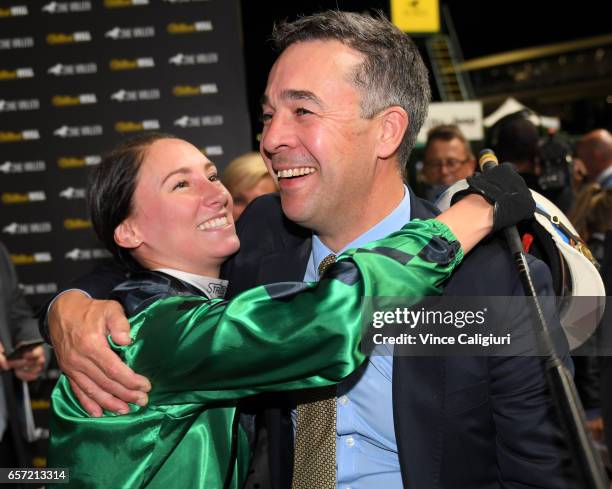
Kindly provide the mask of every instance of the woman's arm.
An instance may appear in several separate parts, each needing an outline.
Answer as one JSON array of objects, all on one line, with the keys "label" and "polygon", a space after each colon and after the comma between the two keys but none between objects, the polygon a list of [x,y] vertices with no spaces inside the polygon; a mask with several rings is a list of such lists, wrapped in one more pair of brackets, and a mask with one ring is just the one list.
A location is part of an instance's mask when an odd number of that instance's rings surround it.
[{"label": "woman's arm", "polygon": [[221,301],[209,302],[199,298],[172,297],[158,301],[131,319],[134,343],[126,347],[120,347],[129,366],[151,379],[150,404],[220,401],[248,396],[266,390],[289,390],[328,385],[339,381],[357,368],[364,359],[359,347],[363,323],[363,297],[398,296],[406,298],[407,307],[423,296],[440,294],[440,286],[460,261],[463,254],[453,235],[445,224],[435,220],[412,222],[389,237],[343,255],[318,284],[284,283],[258,287],[239,295],[229,303]]},{"label": "woman's arm", "polygon": [[444,223],[449,227],[460,243],[463,250],[466,254],[481,240],[488,235],[492,231],[494,222],[493,215],[493,206],[487,202],[484,198],[476,195],[468,195],[457,203],[453,205],[447,210],[435,218]]}]

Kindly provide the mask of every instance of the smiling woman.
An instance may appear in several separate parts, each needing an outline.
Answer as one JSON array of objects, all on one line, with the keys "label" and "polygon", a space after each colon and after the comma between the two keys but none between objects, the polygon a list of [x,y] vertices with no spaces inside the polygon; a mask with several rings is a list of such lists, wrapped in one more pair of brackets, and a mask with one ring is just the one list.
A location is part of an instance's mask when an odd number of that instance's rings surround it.
[{"label": "smiling woman", "polygon": [[365,249],[351,250],[339,256],[319,284],[285,283],[250,289],[229,302],[222,300],[227,283],[219,278],[220,264],[239,247],[232,217],[232,199],[218,179],[214,165],[190,143],[167,135],[151,134],[123,143],[95,168],[88,193],[93,226],[111,252],[131,267],[130,279],[117,286],[109,297],[122,303],[131,325],[132,344],[112,347],[129,366],[151,380],[150,396],[122,413],[105,412],[101,418],[90,418],[78,401],[67,377],[61,376],[52,395],[50,467],[69,467],[71,487],[149,487],[238,488],[244,480],[249,454],[247,436],[237,421],[236,400],[264,391],[293,390],[334,384],[355,370],[365,358],[358,348],[362,325],[362,297],[367,296],[406,296],[407,306],[420,296],[438,294],[442,284],[464,255],[450,224],[466,252],[492,229],[492,207],[480,197],[469,196],[435,220],[413,221],[388,238],[370,243]]}]

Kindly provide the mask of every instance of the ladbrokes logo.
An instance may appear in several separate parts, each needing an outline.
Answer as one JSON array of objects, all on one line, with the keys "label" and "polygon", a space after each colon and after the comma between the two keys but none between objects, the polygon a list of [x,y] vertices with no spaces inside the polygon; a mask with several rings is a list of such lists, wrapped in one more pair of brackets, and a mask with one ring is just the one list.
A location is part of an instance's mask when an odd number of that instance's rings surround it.
[{"label": "ladbrokes logo", "polygon": [[14,265],[24,265],[41,263],[50,262],[52,261],[52,257],[50,252],[37,252],[39,253],[27,254],[11,254],[11,259]]},{"label": "ladbrokes logo", "polygon": [[89,94],[67,95],[56,95],[52,97],[51,102],[53,106],[60,107],[71,106],[93,104],[97,104],[97,99],[95,93],[87,93]]},{"label": "ladbrokes logo", "polygon": [[42,222],[20,223],[14,222],[10,224],[3,227],[2,232],[7,234],[14,235],[39,234],[48,233],[52,231],[52,226],[51,222],[45,221],[47,222]]},{"label": "ladbrokes logo", "polygon": [[40,135],[38,129],[28,129],[21,131],[0,131],[0,143],[5,143],[20,142],[24,141],[40,139]]},{"label": "ladbrokes logo", "polygon": [[159,99],[161,95],[159,89],[152,89],[130,90],[121,89],[111,94],[110,98],[112,101],[123,102],[144,101],[151,100],[155,100]]},{"label": "ladbrokes logo", "polygon": [[25,193],[7,192],[3,193],[1,199],[4,204],[19,204],[46,201],[46,196],[44,191],[32,191]]},{"label": "ladbrokes logo", "polygon": [[216,126],[223,125],[223,115],[197,116],[193,117],[185,115],[174,121],[174,125],[184,128],[197,127]]},{"label": "ladbrokes logo", "polygon": [[46,170],[46,165],[45,161],[39,160],[34,161],[21,161],[17,162],[5,161],[0,164],[0,173],[8,174],[11,173],[23,173],[40,172]]},{"label": "ladbrokes logo", "polygon": [[209,53],[192,53],[190,54],[178,53],[173,56],[169,58],[168,63],[178,66],[185,66],[203,64],[210,64],[218,62],[218,53],[214,52]]},{"label": "ladbrokes logo", "polygon": [[155,30],[154,26],[145,26],[141,27],[127,27],[125,28],[115,27],[105,33],[105,38],[109,38],[115,40],[140,39],[138,38],[151,38],[155,36]]},{"label": "ladbrokes logo", "polygon": [[7,112],[27,111],[32,110],[38,110],[40,107],[40,103],[38,99],[7,100],[0,99],[0,113]]},{"label": "ladbrokes logo", "polygon": [[63,138],[70,137],[85,137],[98,136],[103,134],[103,128],[101,125],[79,126],[70,126],[64,125],[54,130],[53,135],[59,137]]},{"label": "ladbrokes logo", "polygon": [[90,220],[83,219],[77,218],[66,218],[63,223],[65,229],[70,230],[74,230],[87,229],[92,227],[92,224]]},{"label": "ladbrokes logo", "polygon": [[214,83],[208,83],[210,84],[192,85],[177,85],[172,88],[172,94],[177,97],[194,96],[205,95],[210,94],[214,94],[218,93],[218,86]]},{"label": "ladbrokes logo", "polygon": [[4,38],[0,39],[0,50],[21,49],[34,47],[34,37],[21,37],[19,38]]},{"label": "ladbrokes logo", "polygon": [[104,0],[104,8],[124,8],[129,7],[144,6],[149,4],[149,0]]},{"label": "ladbrokes logo", "polygon": [[218,145],[212,145],[210,146],[206,146],[200,149],[205,156],[216,156],[223,155],[223,150],[222,146]]},{"label": "ladbrokes logo", "polygon": [[69,187],[59,192],[59,197],[70,200],[75,199],[84,199],[86,196],[86,192],[85,188],[79,188]]},{"label": "ladbrokes logo", "polygon": [[103,249],[84,249],[74,248],[65,254],[65,258],[71,260],[75,261],[82,260],[88,260],[102,258],[106,258],[111,256],[107,250]]},{"label": "ladbrokes logo", "polygon": [[101,161],[101,155],[89,155],[87,156],[63,156],[58,158],[57,163],[58,167],[64,169],[75,168],[79,168],[87,166],[91,166],[99,164]]},{"label": "ladbrokes logo", "polygon": [[28,15],[28,10],[27,6],[23,5],[13,5],[15,6],[0,7],[0,18],[13,17],[24,16]]},{"label": "ladbrokes logo", "polygon": [[119,121],[115,123],[114,127],[116,131],[122,133],[142,131],[151,130],[157,130],[161,127],[158,120],[144,120],[142,121]]},{"label": "ladbrokes logo", "polygon": [[69,64],[65,64],[59,63],[52,66],[46,72],[55,76],[63,76],[82,75],[93,74],[97,73],[97,64],[94,62],[87,62],[89,63]]},{"label": "ladbrokes logo", "polygon": [[92,39],[90,31],[78,31],[71,33],[50,33],[46,36],[46,40],[47,44],[51,45],[70,44],[75,43],[90,42]]},{"label": "ladbrokes logo", "polygon": [[197,21],[192,23],[182,23],[172,22],[167,25],[167,32],[173,35],[188,34],[211,31],[213,30],[213,26],[211,21]]},{"label": "ladbrokes logo", "polygon": [[20,67],[22,68],[10,69],[0,69],[0,81],[5,80],[10,80],[26,78],[30,78],[34,77],[34,72],[33,68],[29,67]]},{"label": "ladbrokes logo", "polygon": [[53,1],[44,5],[41,9],[41,11],[51,14],[73,13],[91,11],[92,6],[90,1],[83,1],[61,2]]},{"label": "ladbrokes logo", "polygon": [[149,68],[153,68],[155,65],[154,59],[151,57],[145,57],[147,58],[125,59],[112,59],[109,63],[109,68],[113,71],[119,71],[141,69]]}]

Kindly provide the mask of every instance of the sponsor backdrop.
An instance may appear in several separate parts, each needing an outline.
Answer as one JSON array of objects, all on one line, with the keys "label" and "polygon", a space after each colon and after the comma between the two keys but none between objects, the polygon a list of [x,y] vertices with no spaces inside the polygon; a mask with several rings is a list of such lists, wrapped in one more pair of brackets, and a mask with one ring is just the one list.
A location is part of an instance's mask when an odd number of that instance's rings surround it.
[{"label": "sponsor backdrop", "polygon": [[[251,149],[238,0],[100,0],[70,1],[0,0],[0,238],[10,251],[29,302],[37,308],[59,289],[108,255],[97,242],[86,213],[84,196],[88,170],[100,162],[101,154],[123,139],[148,130],[167,131],[192,142],[222,169],[233,157]],[[48,407],[48,402],[33,395],[34,415]],[[44,454],[40,454],[35,464],[44,465]],[[38,433],[44,439],[47,431],[43,428]]]}]

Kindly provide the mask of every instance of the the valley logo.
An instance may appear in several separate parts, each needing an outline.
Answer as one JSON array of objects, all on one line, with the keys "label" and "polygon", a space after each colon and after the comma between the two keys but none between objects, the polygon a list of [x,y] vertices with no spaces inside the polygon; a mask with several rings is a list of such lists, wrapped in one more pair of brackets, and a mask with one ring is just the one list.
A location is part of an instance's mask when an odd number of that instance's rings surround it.
[{"label": "the valley logo", "polygon": [[34,37],[20,37],[18,38],[0,38],[0,50],[21,49],[34,47]]},{"label": "the valley logo", "polygon": [[0,99],[0,113],[7,112],[29,111],[34,110],[38,110],[40,107],[40,103],[38,99],[32,99],[10,100]]},{"label": "the valley logo", "polygon": [[24,295],[52,294],[58,292],[58,287],[57,283],[51,282],[49,283],[21,284],[20,285],[23,291]]},{"label": "the valley logo", "polygon": [[92,5],[90,1],[83,1],[61,2],[53,1],[44,5],[41,9],[41,11],[50,14],[73,13],[91,11]]},{"label": "the valley logo", "polygon": [[109,38],[113,40],[123,40],[145,38],[151,38],[155,36],[155,26],[143,26],[141,27],[127,27],[123,28],[119,27],[115,27],[107,31],[104,35],[105,38]]},{"label": "the valley logo", "polygon": [[14,265],[24,265],[41,263],[52,262],[52,256],[50,252],[39,252],[30,254],[22,253],[15,254],[11,254],[11,260]]},{"label": "the valley logo", "polygon": [[59,197],[62,198],[71,200],[74,199],[84,199],[86,196],[86,188],[80,188],[68,187],[59,192]]},{"label": "the valley logo", "polygon": [[63,138],[70,137],[84,137],[99,136],[103,134],[103,127],[100,125],[78,126],[71,126],[63,125],[53,131],[53,135],[59,137]]},{"label": "the valley logo", "polygon": [[8,174],[11,173],[28,173],[46,171],[46,165],[45,161],[41,160],[37,160],[35,161],[20,161],[16,162],[12,161],[5,161],[0,164],[0,173]]},{"label": "the valley logo", "polygon": [[115,92],[110,95],[110,100],[118,102],[128,102],[139,101],[156,100],[160,98],[161,94],[159,89],[154,88],[152,89],[129,90],[121,89]]},{"label": "the valley logo", "polygon": [[178,53],[169,58],[168,63],[173,65],[180,66],[185,66],[203,64],[210,64],[217,63],[219,58],[218,53],[214,52],[209,53]]},{"label": "the valley logo", "polygon": [[67,64],[58,63],[48,68],[47,73],[51,74],[55,76],[65,76],[82,75],[93,74],[97,73],[97,64],[94,62],[85,62],[87,63]]},{"label": "the valley logo", "polygon": [[184,115],[174,121],[174,125],[184,128],[215,126],[223,125],[224,122],[223,115],[194,116]]},{"label": "the valley logo", "polygon": [[39,234],[48,233],[52,231],[52,226],[51,222],[46,221],[44,222],[39,222],[23,223],[13,222],[7,225],[2,228],[2,232],[7,234],[14,235]]},{"label": "the valley logo", "polygon": [[111,255],[107,250],[103,249],[84,249],[74,248],[66,253],[64,256],[67,259],[75,261],[82,260],[87,260],[103,258],[107,258],[111,256]]}]

